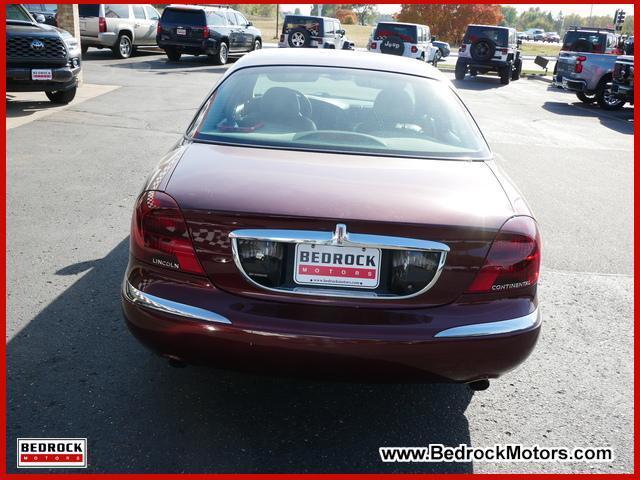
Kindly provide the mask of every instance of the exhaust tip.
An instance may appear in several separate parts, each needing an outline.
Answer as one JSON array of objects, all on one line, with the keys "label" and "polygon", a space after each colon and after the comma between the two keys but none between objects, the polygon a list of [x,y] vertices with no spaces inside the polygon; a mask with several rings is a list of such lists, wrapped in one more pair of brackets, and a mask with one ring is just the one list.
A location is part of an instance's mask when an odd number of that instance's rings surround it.
[{"label": "exhaust tip", "polygon": [[469,388],[474,391],[483,391],[488,389],[490,385],[490,383],[488,379],[480,379],[482,380],[478,380],[468,383]]}]

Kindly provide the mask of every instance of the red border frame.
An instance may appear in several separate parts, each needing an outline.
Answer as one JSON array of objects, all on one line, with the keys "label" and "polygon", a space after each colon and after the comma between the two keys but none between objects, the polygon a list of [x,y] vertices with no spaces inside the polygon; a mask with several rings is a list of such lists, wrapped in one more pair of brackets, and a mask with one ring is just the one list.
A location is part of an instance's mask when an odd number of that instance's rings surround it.
[{"label": "red border frame", "polygon": [[[265,480],[280,478],[294,479],[303,474],[101,474],[88,472],[74,474],[52,474],[68,477],[80,477],[97,476],[110,479],[122,479],[131,478],[142,479],[147,478],[160,480],[169,479],[173,480],[187,477],[194,480],[217,478],[245,479],[258,477]],[[1,347],[1,355],[0,390],[1,394],[0,415],[0,472],[10,479],[43,479],[51,474],[6,474],[7,459],[4,455],[6,451],[7,402],[6,379],[6,340]],[[6,187],[6,170],[7,166],[6,153],[6,130],[0,134],[1,145],[4,151],[1,190],[4,214],[0,224],[5,233],[2,238],[2,259],[5,266],[1,272],[2,286],[3,327],[6,333],[6,216],[7,210]],[[304,474],[305,478],[316,479],[331,477],[346,477],[358,479],[409,478],[416,478],[442,476],[453,479],[463,478],[471,474],[453,474],[447,475],[433,474]],[[639,456],[635,434],[638,430],[638,410],[634,407],[634,472],[627,474],[577,474],[581,475],[597,475],[601,479],[637,478]],[[635,313],[639,307],[638,296],[640,289],[638,282],[638,267],[634,264],[634,378],[638,377],[637,366],[635,356],[638,350],[636,339],[640,331]],[[479,474],[483,476],[500,476],[504,478],[516,477],[521,478],[546,478],[546,474]],[[634,257],[637,258],[640,251],[637,228],[638,220],[634,215]],[[6,9],[0,8],[0,29],[5,30]],[[634,187],[634,211],[637,212],[640,202],[640,198]],[[6,37],[0,45],[0,56],[6,58]],[[639,116],[634,112],[634,149],[639,146],[640,141],[635,139],[635,123]],[[537,1],[537,5],[553,5],[559,3],[547,0]],[[236,3],[274,3],[269,1],[257,0],[250,2],[242,0]],[[639,388],[638,383],[634,381],[634,406]],[[408,1],[404,3],[454,3],[450,2]],[[6,122],[6,100],[0,108]],[[463,0],[458,3],[492,3],[490,2]],[[6,64],[4,60],[0,66],[1,73],[6,74]],[[606,1],[599,3],[617,6],[621,3]],[[640,175],[636,169],[633,182],[637,183]],[[640,94],[635,90],[635,103],[639,102]],[[634,150],[634,167],[637,165],[638,155]],[[583,2],[571,0],[566,4],[583,4]],[[569,477],[576,474],[559,474],[554,476]],[[63,0],[56,3],[75,3],[67,0]],[[634,35],[638,33],[638,27],[634,25]],[[6,84],[2,83],[2,88],[6,95]],[[111,3],[129,3],[116,0]],[[182,3],[204,3],[186,1]],[[513,2],[517,4],[526,4],[526,2]],[[15,1],[9,1],[5,3],[20,3]],[[292,4],[295,2],[285,2],[281,4]],[[335,2],[319,2],[325,4],[330,4]],[[395,2],[375,2],[381,4]],[[100,3],[88,1],[83,3]]]}]

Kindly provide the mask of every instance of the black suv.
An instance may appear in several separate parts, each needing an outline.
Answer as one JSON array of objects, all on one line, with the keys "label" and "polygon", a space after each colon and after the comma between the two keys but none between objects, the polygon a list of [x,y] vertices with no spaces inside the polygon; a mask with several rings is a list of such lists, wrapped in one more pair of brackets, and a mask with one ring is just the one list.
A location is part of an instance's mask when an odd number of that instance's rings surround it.
[{"label": "black suv", "polygon": [[6,91],[44,91],[52,103],[66,104],[75,97],[80,69],[81,53],[79,42],[66,31],[44,24],[38,24],[21,5],[7,4],[6,9]]},{"label": "black suv", "polygon": [[229,54],[259,50],[262,46],[261,31],[253,26],[241,13],[228,7],[192,6],[184,6],[170,6],[164,9],[158,27],[156,39],[159,47],[164,50],[171,61],[178,61],[183,53],[196,55],[205,54],[217,64],[226,64]]},{"label": "black suv", "polygon": [[468,25],[462,43],[459,49],[459,54],[455,69],[455,79],[463,80],[468,70],[472,76],[497,70],[502,84],[509,84],[510,81],[519,79],[522,68],[522,61],[519,46],[521,42],[517,37],[516,29],[506,27],[479,25]]}]

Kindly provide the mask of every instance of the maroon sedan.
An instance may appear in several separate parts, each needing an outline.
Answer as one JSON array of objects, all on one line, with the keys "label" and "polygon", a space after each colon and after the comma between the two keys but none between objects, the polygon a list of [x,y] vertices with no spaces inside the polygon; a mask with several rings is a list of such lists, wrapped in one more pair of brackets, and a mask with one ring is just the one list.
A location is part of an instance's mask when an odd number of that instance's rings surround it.
[{"label": "maroon sedan", "polygon": [[149,178],[136,203],[132,223],[130,260],[123,285],[123,309],[129,328],[142,343],[174,363],[206,363],[224,367],[281,374],[342,376],[391,380],[410,379],[467,382],[475,389],[487,388],[488,381],[514,368],[530,354],[539,336],[541,317],[536,294],[541,246],[537,224],[520,193],[498,169],[483,136],[450,82],[437,70],[414,60],[359,52],[272,50],[247,55],[226,72],[199,110],[185,134]]}]

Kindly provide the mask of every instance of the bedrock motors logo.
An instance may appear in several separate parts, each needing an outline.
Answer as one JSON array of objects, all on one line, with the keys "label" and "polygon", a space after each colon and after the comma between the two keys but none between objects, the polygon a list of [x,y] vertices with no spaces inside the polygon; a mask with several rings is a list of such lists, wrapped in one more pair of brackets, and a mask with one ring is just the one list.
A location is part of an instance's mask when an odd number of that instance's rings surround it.
[{"label": "bedrock motors logo", "polygon": [[18,459],[17,464],[18,468],[87,468],[87,438],[19,438],[17,441],[17,453]]}]

